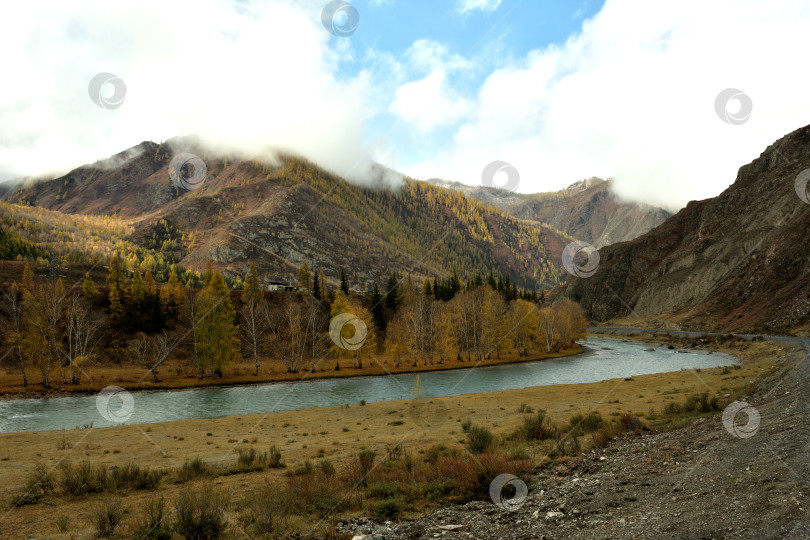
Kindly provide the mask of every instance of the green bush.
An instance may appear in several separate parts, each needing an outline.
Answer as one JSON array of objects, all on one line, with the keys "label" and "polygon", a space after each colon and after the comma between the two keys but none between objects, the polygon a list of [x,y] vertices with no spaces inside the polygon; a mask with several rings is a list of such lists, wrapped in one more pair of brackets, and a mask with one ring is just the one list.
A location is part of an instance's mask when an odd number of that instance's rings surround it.
[{"label": "green bush", "polygon": [[399,516],[403,509],[401,503],[395,499],[386,499],[375,503],[374,508],[374,515],[381,520],[394,520]]},{"label": "green bush", "polygon": [[494,440],[493,435],[489,429],[479,426],[471,426],[467,433],[467,444],[470,451],[475,454],[479,454],[488,450],[491,446]]},{"label": "green bush", "polygon": [[537,440],[544,440],[550,438],[553,433],[553,429],[549,423],[544,410],[539,410],[535,415],[525,418],[522,424],[518,429],[516,433],[517,438],[528,441]]},{"label": "green bush", "polygon": [[463,431],[463,432],[467,433],[472,426],[472,422],[469,418],[467,419],[461,423],[461,427]]},{"label": "green bush", "polygon": [[568,428],[569,433],[573,436],[578,436],[587,433],[591,433],[598,430],[606,424],[598,411],[590,411],[587,415],[577,414],[571,417]]},{"label": "green bush", "polygon": [[198,491],[182,491],[175,504],[176,515],[175,524],[175,531],[188,540],[217,538],[226,528],[227,522],[224,517],[225,498],[219,494],[215,493],[209,484]]}]

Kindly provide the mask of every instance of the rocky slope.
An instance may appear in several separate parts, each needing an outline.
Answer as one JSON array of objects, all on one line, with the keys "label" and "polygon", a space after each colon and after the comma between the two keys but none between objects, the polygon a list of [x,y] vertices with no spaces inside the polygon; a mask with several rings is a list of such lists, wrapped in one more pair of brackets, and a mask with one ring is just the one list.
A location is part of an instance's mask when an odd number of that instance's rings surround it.
[{"label": "rocky slope", "polygon": [[630,321],[655,321],[659,326],[734,331],[806,332],[810,321],[810,244],[806,241],[810,230],[810,205],[797,195],[795,182],[799,173],[810,166],[810,129],[810,125],[787,135],[770,146],[755,160],[740,168],[735,182],[716,198],[692,202],[661,225],[635,240],[601,249],[599,269],[590,278],[573,278],[564,286],[563,293],[581,303],[590,319],[600,321],[623,317]]},{"label": "rocky slope", "polygon": [[810,340],[779,342],[788,350],[781,360],[783,366],[775,375],[763,381],[746,400],[760,412],[759,430],[749,438],[734,437],[725,429],[720,413],[687,423],[684,427],[665,432],[641,432],[619,438],[604,450],[592,451],[570,465],[537,471],[526,498],[516,511],[506,511],[488,500],[444,508],[420,520],[398,523],[380,523],[366,520],[344,523],[342,528],[364,540],[457,539],[654,539],[667,538],[702,539],[748,538],[769,539],[804,539],[810,534],[807,503],[809,463],[807,453],[810,392],[810,364],[807,357]]},{"label": "rocky slope", "polygon": [[558,192],[523,194],[503,189],[467,185],[435,179],[429,181],[435,184],[461,191],[521,219],[532,220],[547,224],[575,238],[589,243],[598,248],[603,246],[633,239],[645,233],[672,215],[663,209],[646,205],[622,201],[611,190],[612,181],[595,178],[591,178],[577,182]]},{"label": "rocky slope", "polygon": [[[491,272],[509,277],[517,285],[532,288],[557,284],[561,282],[560,254],[570,238],[548,227],[520,220],[458,192],[403,178],[398,188],[387,187],[383,177],[392,173],[381,169],[373,187],[360,187],[303,160],[287,155],[259,163],[213,154],[187,139],[176,139],[163,144],[145,142],[111,158],[79,168],[59,178],[21,187],[5,195],[7,201],[45,208],[67,214],[102,214],[126,221],[134,227],[134,240],[148,238],[156,221],[165,219],[184,239],[186,252],[179,264],[198,271],[212,258],[217,269],[244,276],[249,263],[255,263],[264,281],[294,281],[298,268],[305,260],[335,282],[345,269],[352,286],[366,288],[382,281],[391,270],[416,276],[447,277],[454,272],[463,278]],[[172,158],[183,151],[200,156],[208,173],[197,189],[181,189],[170,181],[169,168]]]}]

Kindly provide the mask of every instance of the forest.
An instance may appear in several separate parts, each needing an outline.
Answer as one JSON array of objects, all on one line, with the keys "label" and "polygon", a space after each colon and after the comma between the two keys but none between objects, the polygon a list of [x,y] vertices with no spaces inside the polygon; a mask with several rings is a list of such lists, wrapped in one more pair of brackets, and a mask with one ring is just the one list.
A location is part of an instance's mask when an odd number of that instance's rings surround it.
[{"label": "forest", "polygon": [[[181,280],[173,266],[165,283],[158,283],[148,266],[145,271],[116,254],[110,260],[105,284],[96,284],[88,273],[80,285],[66,286],[61,278],[34,279],[34,264],[26,262],[21,281],[3,287],[0,305],[6,354],[2,363],[22,377],[23,385],[40,384],[44,387],[78,385],[90,367],[130,363],[140,368],[153,383],[176,375],[163,368],[169,359],[182,363],[200,379],[222,377],[223,370],[231,364],[250,365],[256,376],[273,361],[289,374],[329,370],[362,369],[364,361],[373,361],[392,368],[439,365],[454,362],[474,364],[503,355],[525,357],[567,349],[585,334],[586,322],[577,303],[566,300],[547,306],[543,294],[517,288],[508,278],[475,276],[464,282],[456,276],[417,282],[391,272],[385,285],[364,293],[350,290],[343,273],[339,288],[332,290],[322,272],[313,271],[305,261],[299,269],[296,291],[266,291],[253,264],[236,290],[209,263],[198,279]],[[345,313],[361,323],[347,324],[330,334],[330,321]]]}]

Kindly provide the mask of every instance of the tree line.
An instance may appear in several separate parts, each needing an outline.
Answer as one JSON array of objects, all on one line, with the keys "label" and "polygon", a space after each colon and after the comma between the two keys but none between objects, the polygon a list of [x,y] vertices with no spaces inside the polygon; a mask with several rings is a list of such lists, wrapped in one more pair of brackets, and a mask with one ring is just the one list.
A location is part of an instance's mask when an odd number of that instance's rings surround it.
[{"label": "tree line", "polygon": [[[173,269],[165,283],[157,283],[148,267],[142,274],[137,265],[131,273],[117,253],[110,261],[105,285],[97,285],[87,274],[81,287],[66,288],[60,278],[35,284],[32,265],[25,265],[22,280],[3,291],[2,312],[6,322],[3,338],[10,349],[10,358],[27,386],[32,373],[39,373],[42,385],[50,389],[54,374],[65,384],[79,384],[86,366],[94,363],[131,361],[143,367],[150,380],[158,383],[162,365],[172,356],[191,365],[199,378],[222,376],[224,367],[243,357],[251,362],[255,376],[269,358],[278,359],[289,374],[322,369],[362,368],[364,360],[373,357],[396,368],[406,363],[429,365],[451,361],[478,362],[510,352],[522,356],[565,349],[585,333],[585,320],[577,304],[566,299],[549,307],[541,294],[516,288],[507,278],[475,277],[464,283],[456,275],[417,282],[391,272],[382,292],[376,284],[369,294],[350,292],[344,273],[339,286],[333,291],[322,272],[312,271],[306,262],[299,268],[297,292],[272,292],[264,290],[255,267],[251,264],[239,290],[232,290],[220,272],[213,269],[210,260],[195,289],[192,279],[183,283]],[[346,324],[340,335],[363,346],[346,348],[330,336],[330,320],[341,314],[350,314],[362,321],[363,335],[355,335],[357,325]]]}]

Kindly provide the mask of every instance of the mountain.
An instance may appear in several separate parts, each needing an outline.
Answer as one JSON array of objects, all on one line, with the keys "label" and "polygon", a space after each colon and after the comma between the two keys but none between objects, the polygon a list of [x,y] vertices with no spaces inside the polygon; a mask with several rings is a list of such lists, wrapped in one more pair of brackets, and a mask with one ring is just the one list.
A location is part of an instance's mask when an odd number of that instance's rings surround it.
[{"label": "mountain", "polygon": [[612,181],[593,178],[579,181],[558,192],[523,194],[504,189],[468,185],[436,179],[429,180],[432,184],[457,190],[502,210],[518,218],[537,221],[547,224],[575,238],[589,243],[598,248],[638,237],[664,221],[672,214],[663,209],[643,204],[622,201],[612,190]]},{"label": "mountain", "polygon": [[[2,212],[4,219],[12,213],[25,222],[40,221],[36,228],[47,228],[49,237],[61,238],[64,220],[78,231],[85,226],[75,216],[108,221],[109,229],[117,231],[114,243],[106,239],[101,245],[126,245],[140,261],[158,255],[194,270],[202,270],[209,259],[229,276],[244,276],[250,262],[255,263],[264,281],[294,281],[298,268],[305,260],[335,282],[345,270],[351,285],[365,287],[381,282],[390,271],[418,276],[446,276],[454,272],[463,278],[491,272],[507,277],[520,287],[545,287],[560,283],[564,273],[559,266],[562,249],[571,239],[547,226],[522,220],[461,193],[410,179],[402,179],[399,188],[386,185],[394,174],[379,167],[373,187],[360,187],[293,155],[262,161],[247,161],[208,152],[189,139],[175,139],[161,144],[146,141],[109,159],[78,168],[61,177],[19,187],[6,194]],[[180,152],[191,152],[202,158],[208,173],[200,189],[188,191],[174,185],[169,176],[170,159]],[[32,227],[16,223],[14,232],[31,236]],[[86,238],[78,233],[71,238]]]},{"label": "mountain", "polygon": [[686,207],[646,234],[629,242],[606,247],[600,250],[601,262],[595,274],[588,278],[573,278],[563,287],[563,293],[581,303],[589,317],[599,322],[621,317],[630,324],[640,321],[664,326],[731,331],[807,332],[810,327],[810,244],[807,240],[810,229],[810,207],[805,179],[801,200],[795,186],[799,174],[810,166],[810,129],[810,125],[787,135],[770,145],[757,159],[739,169],[735,182],[717,197],[689,203]]}]

